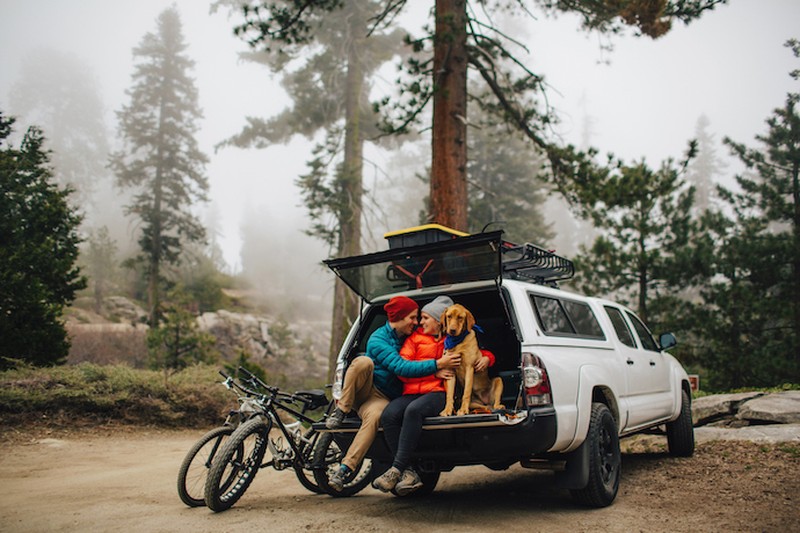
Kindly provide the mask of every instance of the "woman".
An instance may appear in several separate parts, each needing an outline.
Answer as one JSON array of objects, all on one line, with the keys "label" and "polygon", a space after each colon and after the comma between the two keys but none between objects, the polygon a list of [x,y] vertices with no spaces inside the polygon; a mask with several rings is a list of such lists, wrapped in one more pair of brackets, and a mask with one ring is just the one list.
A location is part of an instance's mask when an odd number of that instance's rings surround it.
[{"label": "woman", "polygon": [[[443,379],[455,378],[453,370],[439,370],[434,375],[412,378],[400,378],[403,382],[403,395],[391,401],[381,416],[381,423],[387,444],[394,457],[391,468],[373,482],[373,487],[384,492],[394,491],[401,496],[408,494],[421,487],[422,482],[418,474],[409,466],[411,455],[416,448],[422,429],[423,420],[429,416],[437,416],[444,408],[446,396]],[[446,309],[454,303],[448,296],[439,296],[420,310],[420,327],[406,339],[400,351],[402,357],[412,361],[441,358],[443,352],[444,337],[439,319]],[[493,363],[493,356],[489,351],[482,350],[484,357],[475,365],[485,367]]]}]

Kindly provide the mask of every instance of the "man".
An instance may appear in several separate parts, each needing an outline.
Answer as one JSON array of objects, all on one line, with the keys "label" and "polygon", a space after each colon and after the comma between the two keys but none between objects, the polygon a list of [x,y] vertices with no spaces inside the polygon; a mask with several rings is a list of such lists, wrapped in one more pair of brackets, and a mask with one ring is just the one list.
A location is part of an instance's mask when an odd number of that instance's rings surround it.
[{"label": "man", "polygon": [[446,355],[436,360],[410,361],[402,358],[399,353],[404,341],[417,328],[419,308],[416,302],[406,296],[398,296],[390,299],[384,306],[387,316],[387,323],[372,334],[367,342],[366,355],[357,357],[350,363],[345,376],[342,393],[336,408],[326,421],[326,425],[330,430],[339,427],[343,419],[354,408],[361,419],[361,425],[339,469],[329,479],[329,485],[337,491],[341,490],[345,482],[357,469],[377,435],[381,415],[388,402],[402,394],[402,384],[398,377],[420,377],[435,374],[440,370],[456,368],[460,362],[460,355]]}]

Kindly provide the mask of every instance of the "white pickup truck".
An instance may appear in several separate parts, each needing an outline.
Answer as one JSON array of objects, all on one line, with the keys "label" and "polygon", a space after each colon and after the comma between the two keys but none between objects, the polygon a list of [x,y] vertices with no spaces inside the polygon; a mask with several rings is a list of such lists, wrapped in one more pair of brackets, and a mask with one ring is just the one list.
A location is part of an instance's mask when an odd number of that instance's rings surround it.
[{"label": "white pickup truck", "polygon": [[[420,492],[433,491],[440,473],[461,465],[483,464],[496,471],[518,463],[525,467],[553,469],[558,487],[569,489],[574,499],[586,505],[600,507],[612,504],[618,490],[621,462],[619,438],[648,430],[665,430],[670,454],[687,457],[694,452],[690,383],[680,363],[665,351],[677,343],[669,332],[656,341],[642,321],[629,309],[612,301],[586,297],[556,288],[556,282],[573,276],[572,262],[530,244],[516,245],[503,241],[501,232],[464,235],[440,226],[425,226],[388,235],[391,249],[383,252],[327,261],[328,266],[363,299],[364,305],[340,352],[334,391],[335,398],[351,359],[364,352],[368,337],[387,320],[381,305],[393,295],[404,294],[423,306],[442,293],[470,309],[483,331],[481,343],[495,354],[496,361],[489,374],[502,377],[504,411],[427,419],[415,459],[425,485]],[[360,424],[357,418],[349,418],[333,433],[336,444],[346,450]],[[380,435],[367,456],[376,464],[387,464],[391,456]]]}]

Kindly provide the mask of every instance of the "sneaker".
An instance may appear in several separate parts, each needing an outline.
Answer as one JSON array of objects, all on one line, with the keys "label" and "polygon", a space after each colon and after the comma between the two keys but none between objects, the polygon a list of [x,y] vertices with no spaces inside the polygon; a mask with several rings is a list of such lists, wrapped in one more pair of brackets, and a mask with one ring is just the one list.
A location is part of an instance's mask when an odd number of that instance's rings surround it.
[{"label": "sneaker", "polygon": [[373,488],[377,489],[383,492],[389,492],[394,489],[400,479],[401,475],[400,470],[394,467],[392,467],[382,475],[374,480],[372,484]]},{"label": "sneaker", "polygon": [[398,496],[405,496],[415,491],[423,486],[423,483],[420,477],[414,470],[409,468],[409,469],[404,470],[400,479],[397,483],[394,489]]},{"label": "sneaker", "polygon": [[325,424],[327,429],[336,429],[341,426],[342,422],[346,415],[342,410],[337,407],[327,418]]},{"label": "sneaker", "polygon": [[330,477],[329,475],[328,483],[331,488],[338,492],[342,491],[345,483],[352,474],[350,468],[345,465],[341,465]]}]

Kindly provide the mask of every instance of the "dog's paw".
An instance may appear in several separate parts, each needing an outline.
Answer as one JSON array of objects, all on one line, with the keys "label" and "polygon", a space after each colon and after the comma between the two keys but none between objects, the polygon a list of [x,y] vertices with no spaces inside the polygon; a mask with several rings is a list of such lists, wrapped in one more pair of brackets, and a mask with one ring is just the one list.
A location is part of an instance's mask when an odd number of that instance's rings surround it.
[{"label": "dog's paw", "polygon": [[458,410],[457,415],[460,416],[468,415],[469,413],[469,409],[463,409],[463,408]]},{"label": "dog's paw", "polygon": [[453,410],[451,407],[450,409],[446,408],[440,412],[439,415],[443,417],[450,416],[453,414]]}]

